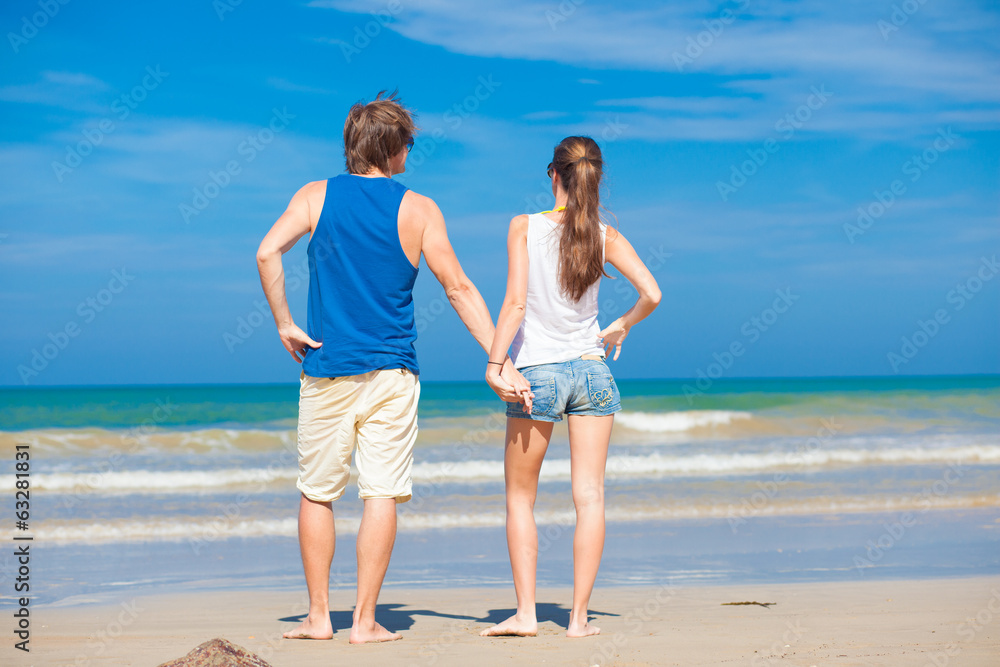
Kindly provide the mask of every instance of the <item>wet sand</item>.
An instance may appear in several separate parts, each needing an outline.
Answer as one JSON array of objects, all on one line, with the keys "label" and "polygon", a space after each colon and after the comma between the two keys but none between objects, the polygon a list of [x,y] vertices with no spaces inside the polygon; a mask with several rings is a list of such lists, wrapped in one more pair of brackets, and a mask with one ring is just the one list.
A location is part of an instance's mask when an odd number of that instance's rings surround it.
[{"label": "wet sand", "polygon": [[[1000,576],[948,579],[705,586],[597,588],[591,603],[592,623],[602,628],[601,636],[572,640],[564,637],[571,591],[562,587],[538,590],[539,636],[532,638],[480,638],[477,632],[513,613],[514,591],[504,588],[427,589],[384,588],[379,607],[379,621],[405,638],[388,644],[353,646],[348,643],[352,598],[348,591],[333,591],[335,637],[328,641],[282,640],[281,632],[293,628],[306,610],[304,593],[247,590],[133,597],[126,594],[115,603],[44,606],[32,609],[31,654],[15,650],[10,638],[0,650],[3,665],[155,665],[181,656],[206,640],[221,636],[260,655],[276,667],[303,667],[334,664],[423,666],[440,665],[670,665],[794,665],[995,666],[1000,664]],[[769,606],[723,604],[732,602],[775,603]]]}]

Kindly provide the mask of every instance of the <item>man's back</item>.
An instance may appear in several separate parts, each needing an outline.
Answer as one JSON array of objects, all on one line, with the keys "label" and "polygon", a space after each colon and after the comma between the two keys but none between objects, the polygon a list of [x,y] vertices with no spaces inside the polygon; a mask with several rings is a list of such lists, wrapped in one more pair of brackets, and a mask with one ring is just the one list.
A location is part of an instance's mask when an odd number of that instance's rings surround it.
[{"label": "man's back", "polygon": [[[261,283],[274,316],[282,344],[297,363],[304,357],[299,398],[299,538],[310,601],[309,614],[300,626],[282,635],[287,638],[331,639],[333,632],[329,615],[329,575],[336,542],[331,502],[342,496],[351,475],[351,458],[357,444],[358,491],[365,504],[357,541],[358,589],[349,642],[387,641],[400,638],[374,621],[376,604],[396,535],[396,503],[411,499],[412,450],[417,436],[416,409],[419,401],[412,291],[421,255],[447,292],[451,304],[485,352],[492,342],[493,326],[483,298],[463,271],[449,242],[443,216],[434,202],[391,180],[392,175],[403,173],[415,130],[411,115],[392,95],[384,99],[381,92],[374,102],[353,105],[344,126],[344,148],[348,174],[307,184],[295,194],[256,252]],[[286,298],[281,256],[309,233],[310,286],[308,334],[294,323]],[[510,388],[499,393],[506,400],[519,400],[519,393]],[[511,368],[523,391],[529,385]]]},{"label": "man's back", "polygon": [[408,188],[391,179],[344,174],[327,180],[324,196],[308,247],[310,273],[307,334],[323,346],[306,351],[302,371],[313,377],[350,376],[381,369],[406,368],[415,374],[419,373],[414,345],[416,331],[413,312],[412,289],[418,270],[404,252],[399,237],[400,207]]}]

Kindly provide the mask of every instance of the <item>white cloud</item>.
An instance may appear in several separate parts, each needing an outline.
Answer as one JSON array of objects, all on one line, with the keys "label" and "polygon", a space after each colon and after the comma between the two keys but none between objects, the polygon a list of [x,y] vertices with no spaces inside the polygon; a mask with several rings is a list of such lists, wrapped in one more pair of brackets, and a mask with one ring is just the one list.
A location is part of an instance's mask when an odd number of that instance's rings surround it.
[{"label": "white cloud", "polygon": [[27,84],[11,85],[0,87],[0,101],[15,103],[34,104],[90,113],[97,113],[106,109],[106,105],[97,102],[98,94],[108,90],[108,85],[99,79],[84,73],[52,71],[42,71],[41,80]]},{"label": "white cloud", "polygon": [[[994,36],[1000,25],[997,12],[970,2],[943,8],[925,4],[897,30],[884,39],[877,21],[891,19],[892,7],[860,2],[757,0],[739,11],[739,3],[709,6],[702,3],[533,3],[521,0],[485,5],[454,0],[437,0],[401,10],[387,28],[416,41],[436,45],[464,55],[525,60],[546,60],[576,66],[665,72],[680,77],[667,83],[683,89],[698,81],[717,92],[688,101],[654,96],[630,116],[633,128],[648,128],[647,138],[735,139],[762,135],[776,122],[775,113],[799,104],[812,85],[826,85],[836,92],[836,100],[807,131],[845,133],[877,139],[902,138],[949,121],[981,129],[1000,126],[1000,68]],[[313,5],[360,13],[384,10],[384,0],[328,0]],[[720,99],[728,89],[757,95],[757,104],[734,105],[728,117]],[[737,12],[727,25],[717,21],[727,7]],[[705,118],[684,118],[699,113],[699,104],[711,114]],[[732,116],[733,128],[719,121]]]},{"label": "white cloud", "polygon": [[284,91],[328,95],[334,93],[331,90],[324,88],[299,84],[295,83],[283,78],[275,77],[269,77],[266,82],[270,87]]},{"label": "white cloud", "polygon": [[543,121],[563,118],[569,115],[568,112],[563,111],[545,110],[523,114],[521,117],[525,120],[532,121]]},{"label": "white cloud", "polygon": [[42,73],[44,80],[57,84],[69,86],[79,86],[102,90],[106,89],[108,85],[99,79],[88,74],[81,73],[50,71],[43,71]]}]

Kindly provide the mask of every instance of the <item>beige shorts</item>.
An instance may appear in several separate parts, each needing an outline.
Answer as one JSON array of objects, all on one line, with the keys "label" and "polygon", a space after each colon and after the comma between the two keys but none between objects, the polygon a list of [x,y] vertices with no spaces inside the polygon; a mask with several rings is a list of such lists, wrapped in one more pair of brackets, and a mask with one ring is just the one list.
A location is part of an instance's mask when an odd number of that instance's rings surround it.
[{"label": "beige shorts", "polygon": [[355,458],[360,498],[393,498],[400,503],[411,499],[412,450],[417,437],[417,407],[420,389],[419,379],[406,368],[374,371],[359,375],[333,378],[317,378],[301,373],[298,427],[299,476],[296,487],[309,499],[320,502],[332,501],[343,495],[350,476],[352,451],[357,447]]}]

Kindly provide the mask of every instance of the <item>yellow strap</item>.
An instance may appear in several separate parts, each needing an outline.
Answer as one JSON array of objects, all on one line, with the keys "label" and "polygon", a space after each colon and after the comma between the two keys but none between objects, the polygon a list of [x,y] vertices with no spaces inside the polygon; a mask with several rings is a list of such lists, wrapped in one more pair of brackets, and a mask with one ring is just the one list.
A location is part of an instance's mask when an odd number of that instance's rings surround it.
[{"label": "yellow strap", "polygon": [[[563,211],[566,209],[566,206],[560,206],[555,209],[556,212]],[[548,210],[540,212],[542,214],[546,213],[553,212],[552,210]]]}]

